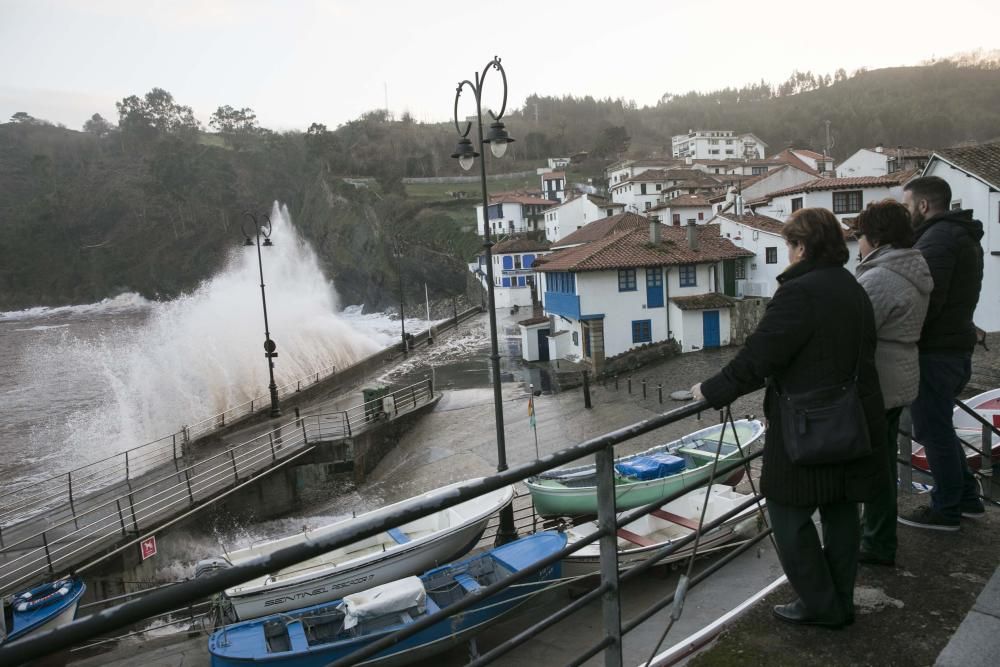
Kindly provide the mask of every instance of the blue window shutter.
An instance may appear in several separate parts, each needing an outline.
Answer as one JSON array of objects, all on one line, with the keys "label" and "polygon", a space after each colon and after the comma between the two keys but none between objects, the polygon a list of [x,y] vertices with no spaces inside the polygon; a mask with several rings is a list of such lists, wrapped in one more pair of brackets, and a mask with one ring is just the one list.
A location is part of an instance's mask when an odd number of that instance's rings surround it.
[{"label": "blue window shutter", "polygon": [[508,270],[513,268],[513,259],[510,255],[506,255],[502,257],[502,263],[503,269],[508,269]]},{"label": "blue window shutter", "polygon": [[531,268],[534,262],[535,256],[531,254],[527,254],[523,256],[522,263],[523,268]]},{"label": "blue window shutter", "polygon": [[508,277],[503,277],[502,280],[502,286],[505,287],[510,287],[510,278]]}]

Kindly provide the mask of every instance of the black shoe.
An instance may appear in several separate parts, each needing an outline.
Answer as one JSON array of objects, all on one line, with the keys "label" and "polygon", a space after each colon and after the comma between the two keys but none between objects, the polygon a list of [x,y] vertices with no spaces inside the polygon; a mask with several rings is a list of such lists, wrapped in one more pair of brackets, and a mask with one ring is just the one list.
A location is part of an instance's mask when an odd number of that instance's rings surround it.
[{"label": "black shoe", "polygon": [[889,567],[895,567],[894,558],[883,558],[863,550],[859,552],[858,559],[858,563],[863,564]]},{"label": "black shoe", "polygon": [[898,514],[897,520],[899,523],[913,527],[933,530],[954,532],[960,530],[960,518],[951,519],[946,517],[930,507],[923,507],[903,514]]},{"label": "black shoe", "polygon": [[[775,617],[785,622],[797,625],[811,625],[830,628],[840,628],[850,623],[842,616],[832,617],[827,618],[815,616],[809,614],[800,600],[796,600],[790,603],[773,607],[772,612]],[[853,623],[853,617],[849,621]]]},{"label": "black shoe", "polygon": [[962,518],[973,519],[980,519],[986,516],[985,506],[981,501],[977,501],[975,504],[971,503],[963,503],[961,506],[961,514]]}]

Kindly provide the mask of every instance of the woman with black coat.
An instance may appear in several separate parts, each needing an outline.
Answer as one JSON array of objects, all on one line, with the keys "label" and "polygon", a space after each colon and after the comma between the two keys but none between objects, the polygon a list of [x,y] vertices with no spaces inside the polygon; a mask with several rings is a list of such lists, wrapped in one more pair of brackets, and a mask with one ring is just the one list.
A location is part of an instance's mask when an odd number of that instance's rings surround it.
[{"label": "woman with black coat", "polygon": [[[826,209],[813,208],[796,211],[783,226],[790,266],[777,278],[780,284],[761,321],[737,356],[717,374],[691,389],[697,398],[704,398],[713,408],[721,408],[740,396],[766,386],[764,409],[769,423],[764,450],[761,481],[780,561],[798,600],[774,607],[774,615],[785,622],[835,627],[851,624],[854,619],[853,596],[860,537],[858,503],[872,500],[885,483],[886,467],[881,464],[885,442],[884,407],[874,360],[876,337],[872,306],[864,290],[844,267],[849,255],[839,221]],[[796,466],[789,458],[781,435],[778,391],[792,394],[830,386],[851,378],[858,369],[858,387],[873,453],[846,463]],[[811,516],[818,508],[822,523],[822,545]]]}]

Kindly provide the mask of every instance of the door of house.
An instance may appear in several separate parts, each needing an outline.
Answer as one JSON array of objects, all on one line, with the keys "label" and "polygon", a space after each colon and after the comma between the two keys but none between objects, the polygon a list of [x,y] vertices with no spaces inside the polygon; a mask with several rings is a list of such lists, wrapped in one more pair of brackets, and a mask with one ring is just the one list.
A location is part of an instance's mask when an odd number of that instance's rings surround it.
[{"label": "door of house", "polygon": [[583,327],[583,354],[585,358],[591,358],[592,356],[591,343],[592,345],[591,336],[591,329],[589,323],[585,323]]},{"label": "door of house", "polygon": [[548,329],[539,329],[537,332],[537,338],[539,354],[539,361],[549,361],[550,357],[549,354],[548,337],[550,330]]},{"label": "door of house", "polygon": [[720,318],[719,311],[715,310],[711,311],[703,311],[703,348],[720,347],[721,342],[720,335]]},{"label": "door of house", "polygon": [[723,260],[723,288],[724,294],[734,297],[736,296],[736,292],[735,263],[738,260]]}]

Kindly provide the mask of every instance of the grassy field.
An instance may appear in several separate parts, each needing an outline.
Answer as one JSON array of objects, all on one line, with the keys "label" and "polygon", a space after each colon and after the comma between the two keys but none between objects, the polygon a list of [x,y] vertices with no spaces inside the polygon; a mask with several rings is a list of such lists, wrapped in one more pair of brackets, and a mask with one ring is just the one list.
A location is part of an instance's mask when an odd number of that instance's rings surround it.
[{"label": "grassy field", "polygon": [[[430,202],[454,199],[448,192],[464,191],[472,207],[481,197],[480,182],[471,182],[433,183],[405,184],[406,193],[409,198]],[[525,189],[540,190],[540,177],[536,175],[492,180],[487,181],[489,192],[498,192]]]}]

